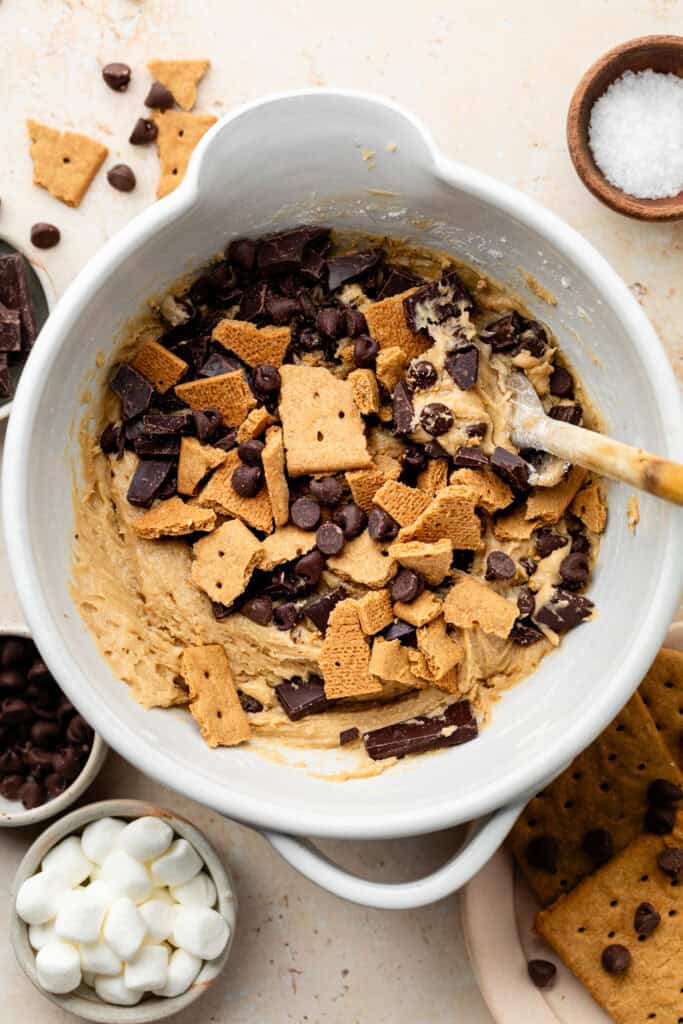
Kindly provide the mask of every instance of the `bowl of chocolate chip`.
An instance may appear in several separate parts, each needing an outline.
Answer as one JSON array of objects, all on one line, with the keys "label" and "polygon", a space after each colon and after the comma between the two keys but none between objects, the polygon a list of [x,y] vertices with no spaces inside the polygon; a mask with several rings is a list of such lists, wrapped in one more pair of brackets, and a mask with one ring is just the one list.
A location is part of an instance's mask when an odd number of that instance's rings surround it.
[{"label": "bowl of chocolate chip", "polygon": [[27,631],[19,631],[14,627],[11,633],[0,633],[0,827],[28,826],[61,814],[79,798],[94,780],[105,760],[107,747],[60,689]]}]

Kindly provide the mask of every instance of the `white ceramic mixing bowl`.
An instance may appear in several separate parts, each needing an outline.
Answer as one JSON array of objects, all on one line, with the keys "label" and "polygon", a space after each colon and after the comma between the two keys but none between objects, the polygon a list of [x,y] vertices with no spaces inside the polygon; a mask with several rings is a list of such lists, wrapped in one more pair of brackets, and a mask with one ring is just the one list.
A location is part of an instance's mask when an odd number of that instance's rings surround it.
[{"label": "white ceramic mixing bowl", "polygon": [[[6,541],[20,600],[38,645],[63,689],[107,742],[142,770],[224,814],[271,833],[269,839],[296,868],[341,896],[380,907],[413,907],[448,894],[466,881],[488,858],[509,830],[526,795],[552,776],[599,733],[627,699],[652,660],[678,600],[683,558],[681,510],[641,496],[641,520],[636,538],[627,529],[627,488],[611,486],[609,519],[591,592],[600,614],[573,632],[530,678],[503,696],[478,740],[465,746],[409,760],[379,776],[338,784],[263,757],[252,748],[209,750],[185,712],[143,711],[114,676],[79,617],[67,587],[73,522],[71,469],[77,453],[73,424],[83,415],[79,402],[85,376],[92,373],[91,387],[104,386],[107,368],[95,366],[99,350],[111,357],[115,335],[148,298],[223,248],[230,237],[260,234],[303,222],[398,235],[453,252],[507,283],[552,327],[614,436],[673,459],[683,452],[683,422],[678,388],[655,333],[621,279],[582,237],[527,197],[441,155],[421,124],[391,103],[354,93],[320,90],[272,97],[236,111],[216,125],[199,144],[182,187],[133,221],[87,265],[53,311],[21,380],[8,433],[3,484]],[[420,834],[488,815],[457,856],[432,876],[404,885],[381,885],[350,877],[291,834],[365,839]],[[547,305],[524,287],[520,266],[557,296],[557,305]]]}]

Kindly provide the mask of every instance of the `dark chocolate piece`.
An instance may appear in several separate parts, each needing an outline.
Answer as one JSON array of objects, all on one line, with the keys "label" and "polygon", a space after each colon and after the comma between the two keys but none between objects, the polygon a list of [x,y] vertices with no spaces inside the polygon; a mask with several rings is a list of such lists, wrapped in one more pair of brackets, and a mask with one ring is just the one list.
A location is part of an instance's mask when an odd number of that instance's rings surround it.
[{"label": "dark chocolate piece", "polygon": [[18,310],[9,309],[0,302],[0,352],[4,353],[20,351],[22,342],[21,333],[21,318]]},{"label": "dark chocolate piece", "polygon": [[159,82],[155,81],[150,88],[144,102],[146,106],[154,109],[165,110],[169,109],[174,106],[175,100],[170,90]]},{"label": "dark chocolate piece", "polygon": [[404,646],[417,647],[416,627],[400,619],[398,619],[389,625],[382,633],[385,640],[390,641],[398,639]]},{"label": "dark chocolate piece", "polygon": [[399,381],[395,386],[392,394],[393,412],[394,432],[398,435],[404,435],[412,432],[414,413],[411,395],[409,389],[404,381]]},{"label": "dark chocolate piece", "polygon": [[634,929],[638,935],[648,937],[654,932],[661,922],[661,916],[650,902],[641,902],[636,909],[634,916]]},{"label": "dark chocolate piece", "polygon": [[557,870],[557,862],[559,850],[557,841],[552,835],[542,835],[534,838],[526,845],[525,854],[527,862],[531,867],[549,874],[554,874]]},{"label": "dark chocolate piece", "polygon": [[266,595],[261,595],[248,600],[241,606],[241,612],[252,621],[261,625],[267,625],[271,622],[273,610],[273,606],[272,599]]},{"label": "dark chocolate piece", "polygon": [[424,580],[418,573],[411,569],[407,568],[402,568],[397,574],[392,581],[390,586],[391,596],[394,602],[410,603],[415,600],[424,589]]},{"label": "dark chocolate piece", "polygon": [[327,239],[330,233],[329,229],[320,227],[304,226],[289,230],[264,238],[257,243],[256,260],[259,270],[266,274],[279,274],[298,270],[301,265],[305,248],[315,241]]},{"label": "dark chocolate piece", "polygon": [[299,677],[295,677],[276,686],[275,693],[283,709],[290,720],[297,721],[304,717],[324,711],[328,706],[328,701],[325,695],[323,680],[318,676],[312,675],[305,681]]},{"label": "dark chocolate piece", "polygon": [[339,737],[339,742],[340,746],[346,745],[353,742],[359,738],[360,733],[357,727],[350,727],[340,732]]},{"label": "dark chocolate piece", "polygon": [[135,452],[142,458],[156,457],[171,458],[178,458],[180,451],[180,436],[176,435],[146,435],[144,434],[135,440],[134,445]]},{"label": "dark chocolate piece", "polygon": [[[150,413],[145,415],[143,419],[144,435],[178,435],[191,433],[196,427],[195,414],[189,410],[181,410],[173,413]],[[204,416],[204,412],[197,415]]]},{"label": "dark chocolate piece", "polygon": [[173,459],[144,459],[139,462],[128,489],[127,498],[131,504],[145,508],[149,508],[160,489],[165,482],[174,466]]},{"label": "dark chocolate piece", "polygon": [[301,616],[301,612],[293,602],[286,602],[275,608],[273,612],[273,621],[277,628],[283,631],[291,630],[299,621]]},{"label": "dark chocolate piece", "polygon": [[346,319],[343,311],[335,307],[323,307],[317,313],[315,325],[320,336],[329,341],[334,341],[339,339],[344,336],[346,325]]},{"label": "dark chocolate piece", "polygon": [[434,364],[427,360],[421,359],[411,363],[406,374],[406,381],[412,391],[428,389],[433,386],[437,381],[438,375]]},{"label": "dark chocolate piece", "polygon": [[380,728],[364,734],[363,739],[366,751],[372,759],[377,760],[458,745],[475,739],[478,734],[478,728],[469,701],[462,701],[450,704],[441,715],[433,717],[419,716],[409,721]]},{"label": "dark chocolate piece", "polygon": [[342,285],[355,280],[370,271],[375,269],[382,261],[384,257],[384,251],[380,248],[349,254],[328,260],[328,288],[332,293]]},{"label": "dark chocolate piece", "polygon": [[607,829],[601,828],[597,828],[589,831],[583,836],[582,843],[582,850],[591,860],[597,866],[602,865],[612,858],[615,852],[613,839],[611,834]]},{"label": "dark chocolate piece", "polygon": [[38,248],[43,249],[51,249],[59,243],[61,236],[60,230],[55,225],[45,222],[37,222],[31,226],[30,236],[32,244]]},{"label": "dark chocolate piece", "polygon": [[545,626],[558,633],[564,633],[578,625],[590,615],[594,607],[593,602],[584,596],[557,588],[548,603],[535,612],[534,618],[537,623]]},{"label": "dark chocolate piece", "polygon": [[126,91],[131,79],[131,69],[127,64],[120,62],[110,62],[102,68],[102,76],[106,84],[114,91],[121,92]]},{"label": "dark chocolate piece", "polygon": [[19,253],[13,253],[0,256],[0,302],[9,309],[17,310],[21,316],[22,330],[22,342],[25,349],[31,348],[37,336],[37,327],[33,305],[31,299],[26,268],[23,258]]},{"label": "dark chocolate piece", "polygon": [[341,499],[343,494],[343,488],[339,480],[334,476],[311,480],[309,487],[310,492],[318,503],[326,507],[335,507]]},{"label": "dark chocolate piece", "polygon": [[516,492],[525,492],[528,487],[530,472],[530,467],[527,462],[518,455],[502,447],[496,447],[490,458],[490,465],[500,478]]},{"label": "dark chocolate piece", "polygon": [[479,362],[479,349],[473,345],[466,345],[459,348],[446,358],[445,367],[451,377],[461,390],[468,390],[476,384],[478,376]]},{"label": "dark chocolate piece", "polygon": [[402,301],[406,323],[411,331],[431,336],[435,328],[446,328],[455,338],[460,332],[460,319],[464,313],[473,311],[474,305],[472,298],[457,271],[453,269],[445,272],[439,280],[423,286]]},{"label": "dark chocolate piece", "polygon": [[258,365],[254,368],[253,375],[254,389],[266,398],[271,398],[279,393],[281,386],[281,379],[279,371],[274,365],[263,363]]},{"label": "dark chocolate piece", "polygon": [[247,498],[254,498],[259,492],[263,484],[264,475],[261,467],[255,466],[241,465],[234,470],[231,479],[232,488],[240,497]]},{"label": "dark chocolate piece", "polygon": [[620,944],[610,944],[602,952],[601,960],[603,967],[608,974],[619,974],[623,973],[629,968],[632,959],[629,950],[624,946]]},{"label": "dark chocolate piece", "polygon": [[452,412],[444,403],[434,402],[424,406],[420,414],[420,424],[424,431],[433,437],[438,437],[448,432],[454,424],[454,418]]},{"label": "dark chocolate piece", "polygon": [[533,959],[528,961],[527,966],[528,975],[533,984],[539,989],[543,989],[549,986],[555,980],[557,973],[557,968],[553,963],[544,959]]},{"label": "dark chocolate piece", "polygon": [[406,268],[400,267],[390,267],[387,275],[377,296],[377,301],[399,294],[411,288],[421,286],[425,280]]},{"label": "dark chocolate piece", "polygon": [[553,419],[575,425],[580,425],[583,415],[583,411],[582,406],[578,403],[572,403],[570,404],[559,404],[550,408],[548,415]]},{"label": "dark chocolate piece", "polygon": [[535,531],[534,538],[536,551],[540,558],[545,558],[555,550],[568,545],[568,538],[556,532],[549,527],[545,527]]},{"label": "dark chocolate piece", "polygon": [[238,694],[240,702],[244,711],[252,714],[261,712],[263,709],[263,704],[256,698],[241,691],[238,691]]},{"label": "dark chocolate piece", "polygon": [[117,368],[110,382],[111,389],[120,397],[122,405],[122,416],[126,421],[147,411],[151,402],[153,391],[152,385],[136,370],[130,365],[122,363]]},{"label": "dark chocolate piece", "polygon": [[549,386],[551,394],[557,397],[566,398],[570,399],[574,397],[574,382],[572,376],[564,367],[558,366],[553,371],[550,376]]},{"label": "dark chocolate piece", "polygon": [[676,817],[676,812],[674,806],[667,806],[659,807],[651,805],[646,810],[644,821],[645,831],[655,835],[666,835],[671,833],[674,829]]},{"label": "dark chocolate piece", "polygon": [[512,558],[504,552],[495,550],[487,555],[485,577],[487,581],[509,580],[513,579],[516,573],[516,569],[515,564]]},{"label": "dark chocolate piece", "polygon": [[665,849],[658,854],[657,861],[658,867],[667,875],[673,879],[677,880],[683,871],[683,849],[674,847],[670,847]]},{"label": "dark chocolate piece", "polygon": [[480,332],[480,339],[490,345],[493,352],[506,352],[517,348],[519,344],[519,335],[523,322],[521,315],[514,311],[489,323]]},{"label": "dark chocolate piece", "polygon": [[336,605],[347,597],[347,592],[345,588],[341,586],[333,590],[314,598],[305,605],[302,610],[304,615],[310,619],[323,635],[326,631],[331,612]]},{"label": "dark chocolate piece", "polygon": [[143,118],[139,118],[136,122],[129,138],[129,143],[133,145],[143,145],[148,144],[156,140],[158,133],[158,129],[156,123],[148,119]]},{"label": "dark chocolate piece", "polygon": [[368,517],[368,532],[373,540],[379,542],[384,542],[392,540],[398,535],[399,529],[399,523],[388,513],[382,509],[373,508]]},{"label": "dark chocolate piece", "polygon": [[215,351],[208,358],[199,369],[198,376],[204,378],[209,378],[242,369],[241,363],[236,359]]},{"label": "dark chocolate piece", "polygon": [[486,467],[489,462],[488,456],[478,446],[462,446],[455,455],[453,461],[454,468],[462,468],[481,469]]},{"label": "dark chocolate piece", "polygon": [[129,165],[121,163],[114,166],[107,171],[107,179],[111,186],[119,191],[126,192],[130,192],[135,188],[136,182],[135,174]]},{"label": "dark chocolate piece", "polygon": [[588,580],[590,573],[590,561],[588,555],[582,552],[576,551],[566,556],[560,564],[560,576],[565,585],[572,587],[575,586],[582,586]]},{"label": "dark chocolate piece", "polygon": [[8,357],[6,353],[0,351],[0,399],[10,399],[14,393],[14,384],[10,372],[8,361]]},{"label": "dark chocolate piece", "polygon": [[366,334],[362,334],[356,338],[354,346],[354,361],[356,368],[373,369],[376,363],[376,359],[379,352],[379,343]]},{"label": "dark chocolate piece", "polygon": [[260,466],[262,463],[262,454],[265,446],[263,442],[255,438],[239,443],[237,450],[239,457],[244,464],[251,466]]}]

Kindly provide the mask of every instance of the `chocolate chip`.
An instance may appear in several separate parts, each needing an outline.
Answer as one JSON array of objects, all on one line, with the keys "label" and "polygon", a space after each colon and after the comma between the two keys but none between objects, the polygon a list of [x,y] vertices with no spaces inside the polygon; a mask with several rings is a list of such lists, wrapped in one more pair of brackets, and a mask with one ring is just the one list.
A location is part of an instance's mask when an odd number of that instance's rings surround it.
[{"label": "chocolate chip", "polygon": [[459,701],[448,706],[442,714],[434,717],[417,716],[407,721],[384,727],[363,734],[363,740],[367,754],[373,759],[377,760],[458,745],[475,739],[478,734],[478,728],[469,701]]},{"label": "chocolate chip", "polygon": [[390,588],[392,600],[395,602],[410,603],[415,600],[424,589],[424,580],[418,573],[408,568],[399,569],[399,571],[392,581]]},{"label": "chocolate chip", "polygon": [[522,617],[527,617],[533,615],[535,608],[535,597],[533,592],[530,588],[525,586],[520,589],[517,598],[517,604],[519,612]]},{"label": "chocolate chip", "polygon": [[582,406],[578,403],[556,405],[550,408],[548,415],[553,419],[574,425],[578,425],[581,423],[583,412]]},{"label": "chocolate chip", "polygon": [[610,974],[619,974],[625,972],[629,967],[631,963],[631,955],[628,949],[624,946],[620,944],[611,944],[602,951],[601,961],[604,969]]},{"label": "chocolate chip", "polygon": [[436,402],[425,405],[421,411],[420,416],[420,424],[425,431],[431,436],[436,437],[443,435],[450,430],[454,422],[454,418],[450,409],[442,403]]},{"label": "chocolate chip", "polygon": [[394,432],[398,435],[404,435],[410,433],[413,428],[413,423],[414,413],[410,391],[404,381],[399,381],[395,386],[392,393]]},{"label": "chocolate chip", "polygon": [[239,311],[239,319],[247,320],[256,322],[264,319],[266,312],[266,302],[269,290],[267,284],[262,282],[253,285],[245,289],[240,302]]},{"label": "chocolate chip", "polygon": [[349,503],[337,509],[334,514],[334,522],[341,527],[346,539],[350,540],[360,535],[366,527],[369,518],[361,507],[353,503]]},{"label": "chocolate chip", "polygon": [[114,189],[125,192],[130,192],[135,188],[136,182],[135,174],[128,164],[117,164],[108,170],[107,175],[107,179]]},{"label": "chocolate chip", "polygon": [[149,407],[153,392],[152,385],[136,370],[130,365],[122,363],[117,368],[109,383],[111,388],[121,399],[123,419],[127,420],[146,412]]},{"label": "chocolate chip", "polygon": [[247,498],[254,498],[259,492],[263,484],[263,469],[259,466],[243,465],[236,468],[233,472],[231,479],[232,488],[240,497]]},{"label": "chocolate chip", "polygon": [[18,794],[18,798],[22,803],[25,809],[29,810],[37,807],[43,804],[46,798],[45,791],[39,782],[35,779],[29,778],[23,784],[19,790]]},{"label": "chocolate chip", "polygon": [[402,468],[410,473],[414,474],[423,470],[427,464],[427,457],[423,449],[415,445],[409,445],[402,451],[400,460]]},{"label": "chocolate chip", "polygon": [[30,233],[30,238],[33,245],[41,249],[51,249],[59,243],[61,236],[59,229],[55,225],[45,222],[38,222],[32,225]]},{"label": "chocolate chip", "polygon": [[554,980],[557,974],[557,968],[552,962],[542,959],[533,959],[528,961],[527,966],[528,975],[533,984],[539,989],[543,989],[549,986]]},{"label": "chocolate chip", "polygon": [[307,531],[316,530],[320,522],[321,512],[319,504],[309,497],[302,497],[295,500],[292,504],[290,510],[290,517],[295,526]]},{"label": "chocolate chip", "polygon": [[489,461],[488,457],[478,446],[462,446],[456,454],[453,460],[453,464],[455,468],[483,469],[488,465]]},{"label": "chocolate chip", "polygon": [[534,538],[536,551],[540,558],[545,558],[554,551],[567,545],[569,539],[548,528],[542,528],[535,532]]},{"label": "chocolate chip", "polygon": [[645,828],[647,832],[657,835],[663,835],[670,834],[673,830],[675,823],[675,809],[669,806],[661,807],[649,806],[646,811],[645,816]]},{"label": "chocolate chip", "polygon": [[416,627],[398,618],[397,620],[389,625],[383,632],[384,639],[388,641],[399,640],[402,645],[413,647],[417,647]]},{"label": "chocolate chip", "polygon": [[371,369],[375,367],[376,359],[379,352],[379,343],[364,333],[356,338],[354,345],[354,362],[357,368]]},{"label": "chocolate chip", "polygon": [[263,442],[254,438],[239,444],[237,451],[242,462],[250,466],[257,466],[262,464],[262,454],[265,446]]},{"label": "chocolate chip", "polygon": [[537,569],[537,563],[534,559],[529,557],[520,559],[519,563],[526,573],[528,577],[532,576],[536,573]]},{"label": "chocolate chip", "polygon": [[300,618],[300,612],[295,604],[289,602],[278,606],[274,609],[273,616],[273,621],[278,629],[284,631],[292,629],[298,622]]},{"label": "chocolate chip", "polygon": [[344,311],[345,321],[345,332],[348,337],[355,338],[363,334],[367,334],[368,328],[366,319],[363,313],[356,309],[349,307]]},{"label": "chocolate chip", "polygon": [[479,364],[479,349],[472,344],[458,349],[447,358],[445,364],[445,369],[460,389],[464,391],[473,387],[477,383]]},{"label": "chocolate chip", "polygon": [[593,862],[597,866],[607,862],[614,854],[614,843],[610,832],[603,828],[597,828],[589,831],[583,836],[582,845],[582,850]]},{"label": "chocolate chip", "polygon": [[574,397],[574,383],[571,374],[563,367],[555,367],[550,376],[549,385],[551,394],[555,396],[570,399]]},{"label": "chocolate chip", "polygon": [[30,734],[31,741],[40,747],[47,749],[51,749],[55,747],[60,737],[60,730],[56,723],[49,721],[40,720],[33,723],[31,727]]},{"label": "chocolate chip", "polygon": [[273,606],[271,598],[267,596],[257,596],[246,601],[241,608],[241,612],[252,621],[258,624],[265,626],[269,624],[272,618]]},{"label": "chocolate chip", "polygon": [[634,916],[634,929],[638,935],[648,937],[654,932],[661,922],[661,916],[650,902],[641,902],[636,909]]},{"label": "chocolate chip", "polygon": [[272,292],[268,292],[266,303],[266,312],[269,320],[272,324],[279,325],[285,325],[290,323],[294,317],[300,314],[301,310],[299,302],[294,298],[278,295]]},{"label": "chocolate chip", "polygon": [[590,561],[587,555],[581,552],[574,552],[566,556],[561,563],[559,572],[564,583],[568,585],[582,585],[587,581],[590,574]]},{"label": "chocolate chip", "polygon": [[254,268],[256,257],[257,245],[255,241],[249,238],[240,238],[230,242],[227,252],[227,257],[230,263],[237,268],[247,273],[251,272]]},{"label": "chocolate chip", "polygon": [[333,556],[339,554],[345,543],[345,538],[342,530],[340,526],[332,522],[328,522],[321,525],[318,529],[316,535],[316,541],[318,549],[326,556]]},{"label": "chocolate chip", "polygon": [[31,642],[27,641],[22,638],[8,637],[0,641],[0,669],[7,669],[16,668],[24,665],[31,653]]},{"label": "chocolate chip", "polygon": [[327,709],[328,703],[325,693],[322,679],[318,676],[312,675],[305,681],[299,677],[295,677],[278,685],[274,689],[279,702],[290,720],[297,721],[304,717],[321,712]]},{"label": "chocolate chip", "polygon": [[23,769],[23,760],[16,750],[7,749],[0,754],[0,775],[4,775],[20,773]]},{"label": "chocolate chip", "polygon": [[40,686],[44,686],[52,682],[52,676],[48,667],[42,658],[38,658],[34,659],[27,673],[27,678],[30,683],[34,683]]},{"label": "chocolate chip", "polygon": [[80,714],[76,714],[68,724],[66,732],[66,737],[69,742],[79,745],[91,745],[94,738],[94,733],[92,728]]},{"label": "chocolate chip", "polygon": [[375,508],[370,512],[368,519],[368,531],[371,538],[375,541],[381,542],[393,540],[397,535],[399,531],[399,525],[393,517],[383,510]]},{"label": "chocolate chip", "polygon": [[130,504],[146,508],[150,507],[153,501],[168,478],[174,466],[174,462],[170,459],[144,459],[139,461],[138,465],[131,480],[127,494],[127,499]]},{"label": "chocolate chip", "polygon": [[136,122],[129,138],[129,143],[133,145],[144,145],[155,141],[158,134],[158,129],[156,123],[148,119],[143,118],[139,118]]},{"label": "chocolate chip", "polygon": [[384,256],[383,250],[378,248],[365,251],[353,253],[338,257],[328,261],[328,287],[331,292],[335,291],[342,285],[356,279],[374,269],[380,264]]},{"label": "chocolate chip", "polygon": [[0,704],[0,722],[5,725],[17,724],[30,721],[33,716],[31,709],[25,701],[18,697],[6,697]]},{"label": "chocolate chip", "polygon": [[266,274],[281,274],[297,270],[301,265],[306,247],[315,241],[325,240],[330,234],[329,229],[313,226],[304,226],[280,232],[262,239],[258,242],[256,258],[259,270]]},{"label": "chocolate chip", "polygon": [[[53,768],[53,755],[49,749],[42,749],[37,746],[30,746],[25,748],[24,757],[25,764],[30,770],[32,775],[37,778],[40,778],[47,773],[51,772]],[[40,723],[43,724],[53,724],[51,723]]]},{"label": "chocolate chip", "polygon": [[270,397],[278,394],[281,387],[281,377],[278,369],[274,365],[263,363],[257,365],[254,369],[253,378],[255,389],[266,397]]},{"label": "chocolate chip", "polygon": [[102,76],[106,84],[113,90],[119,92],[126,91],[130,82],[131,76],[131,69],[127,64],[118,62],[113,62],[106,65],[102,68]]},{"label": "chocolate chip", "polygon": [[344,336],[345,328],[345,317],[343,312],[335,307],[323,307],[318,311],[316,319],[316,327],[320,335],[327,340],[334,341]]},{"label": "chocolate chip", "polygon": [[667,875],[672,878],[677,880],[683,870],[683,849],[671,847],[665,849],[658,854],[657,859],[658,867]]},{"label": "chocolate chip", "polygon": [[331,612],[338,603],[346,598],[347,592],[345,588],[340,586],[334,590],[313,599],[306,604],[302,610],[303,614],[311,620],[321,633],[325,634]]},{"label": "chocolate chip", "polygon": [[506,352],[516,348],[519,343],[519,335],[523,322],[522,317],[515,310],[489,323],[480,331],[480,338],[491,346],[493,352]]},{"label": "chocolate chip", "polygon": [[15,670],[5,670],[0,673],[0,692],[14,690],[21,690],[25,685],[25,678],[21,673]]},{"label": "chocolate chip", "polygon": [[341,499],[343,492],[342,484],[334,477],[326,477],[319,479],[314,479],[310,481],[309,489],[313,497],[322,505],[328,507],[333,507],[337,505]]},{"label": "chocolate chip", "polygon": [[575,594],[557,587],[551,599],[533,616],[536,622],[549,628],[558,633],[563,633],[573,628],[589,617],[594,607],[593,602],[582,595]]},{"label": "chocolate chip", "polygon": [[256,698],[239,690],[238,693],[239,699],[243,710],[247,713],[260,713],[263,709],[263,704]]},{"label": "chocolate chip", "polygon": [[501,447],[496,447],[490,458],[490,465],[497,475],[516,492],[522,492],[527,491],[530,473],[530,466],[519,455]]},{"label": "chocolate chip", "polygon": [[324,567],[324,559],[320,551],[314,550],[302,556],[296,562],[294,568],[296,574],[306,580],[311,586],[315,586],[320,580]]},{"label": "chocolate chip", "polygon": [[512,558],[502,551],[493,551],[487,556],[485,578],[490,581],[507,580],[514,578],[516,571],[515,564]]},{"label": "chocolate chip", "polygon": [[591,551],[591,546],[589,538],[584,534],[577,534],[572,537],[571,548],[571,553],[580,553],[585,555],[589,555]]},{"label": "chocolate chip", "polygon": [[339,737],[339,745],[346,745],[358,739],[360,735],[360,733],[357,727],[350,727],[340,732]]},{"label": "chocolate chip", "polygon": [[409,386],[413,391],[426,389],[431,387],[438,381],[438,374],[434,365],[429,360],[416,360],[411,363],[406,374],[406,380]]},{"label": "chocolate chip", "polygon": [[62,778],[58,773],[50,773],[45,778],[43,782],[48,798],[53,799],[65,791],[69,784],[67,780]]},{"label": "chocolate chip", "polygon": [[439,280],[423,286],[403,300],[404,315],[408,328],[415,333],[429,334],[436,326],[450,331],[455,338],[460,330],[459,320],[463,313],[474,310],[473,300],[457,271],[452,269],[445,272]]},{"label": "chocolate chip", "polygon": [[170,90],[159,82],[155,81],[152,85],[144,101],[145,105],[150,108],[162,110],[170,109],[174,105],[175,101],[174,97]]},{"label": "chocolate chip", "polygon": [[81,769],[81,765],[79,757],[73,747],[69,746],[58,752],[54,756],[53,761],[54,771],[70,781],[76,778]]},{"label": "chocolate chip", "polygon": [[647,799],[650,804],[657,806],[668,806],[676,803],[683,799],[683,792],[677,784],[669,780],[660,778],[654,780],[649,784],[647,792]]},{"label": "chocolate chip", "polygon": [[552,835],[541,835],[532,839],[526,846],[525,855],[527,862],[531,867],[549,874],[554,874],[557,870],[557,864],[559,849],[557,841]]},{"label": "chocolate chip", "polygon": [[402,267],[395,267],[390,269],[377,296],[377,301],[399,294],[411,288],[420,286],[424,283],[423,279],[414,273]]},{"label": "chocolate chip", "polygon": [[15,801],[19,798],[19,794],[26,780],[25,775],[21,774],[5,775],[0,780],[0,795],[6,799]]},{"label": "chocolate chip", "polygon": [[449,456],[447,452],[437,440],[431,440],[424,444],[424,450],[427,456],[431,459],[442,459],[440,458],[448,459]]}]

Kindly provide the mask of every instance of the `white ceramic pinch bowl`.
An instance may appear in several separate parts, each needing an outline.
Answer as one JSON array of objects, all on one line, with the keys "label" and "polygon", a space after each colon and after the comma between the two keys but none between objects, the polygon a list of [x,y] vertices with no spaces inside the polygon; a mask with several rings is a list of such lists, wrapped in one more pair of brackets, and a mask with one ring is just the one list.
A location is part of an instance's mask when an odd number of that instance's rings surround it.
[{"label": "white ceramic pinch bowl", "polygon": [[[114,675],[79,617],[68,587],[71,537],[73,532],[72,471],[79,454],[71,425],[83,416],[79,402],[84,376],[91,374],[89,388],[105,386],[117,333],[148,299],[222,249],[232,237],[255,236],[304,222],[402,237],[454,253],[511,287],[555,333],[613,436],[675,460],[683,450],[683,419],[678,386],[654,330],[624,283],[585,239],[528,197],[440,154],[423,125],[395,105],[369,96],[330,89],[277,95],[239,109],[216,124],[198,146],[182,186],[134,220],[91,261],[61,299],[20,382],[8,435],[3,482],[4,510],[11,564],[20,599],[40,648],[62,686],[107,741],[138,768],[224,814],[267,832],[272,843],[299,871],[341,896],[378,907],[411,907],[441,898],[467,881],[499,846],[530,792],[556,774],[605,727],[634,690],[660,644],[678,600],[683,568],[683,512],[643,495],[637,536],[628,531],[626,487],[610,487],[610,515],[590,593],[598,608],[596,619],[571,632],[533,675],[503,695],[478,739],[463,746],[407,760],[378,776],[333,784],[324,778],[340,751],[306,752],[311,772],[261,756],[254,746],[210,751],[187,713],[143,710]],[[457,856],[431,876],[406,884],[384,885],[352,877],[293,836],[371,839],[416,835],[456,825],[487,815]],[[525,286],[520,267],[558,298],[549,306]],[[373,166],[363,159],[363,150],[375,151]],[[107,359],[98,369],[95,357],[103,348]]]},{"label": "white ceramic pinch bowl", "polygon": [[[101,1024],[147,1024],[167,1018],[196,1002],[211,986],[227,963],[233,941],[237,912],[237,902],[231,875],[204,834],[189,822],[167,810],[138,800],[107,800],[85,806],[67,815],[43,832],[27,851],[17,870],[12,891],[12,914],[10,924],[10,938],[18,962],[29,979],[44,996],[59,1007],[83,1019]],[[28,926],[19,917],[15,908],[17,893],[22,883],[37,872],[44,857],[56,844],[68,836],[80,834],[88,823],[107,817],[130,820],[149,815],[163,818],[178,836],[188,840],[198,853],[216,888],[218,909],[229,925],[230,934],[223,952],[213,960],[205,961],[197,977],[188,990],[177,997],[146,996],[135,1006],[116,1005],[102,1001],[92,988],[83,983],[73,992],[63,995],[46,992],[40,984],[35,963],[35,952],[29,943]]]}]

